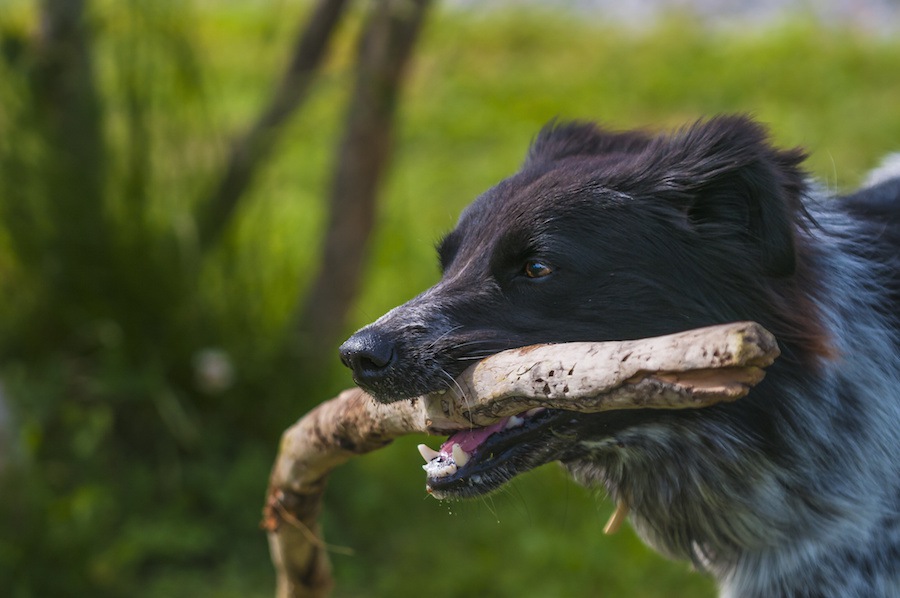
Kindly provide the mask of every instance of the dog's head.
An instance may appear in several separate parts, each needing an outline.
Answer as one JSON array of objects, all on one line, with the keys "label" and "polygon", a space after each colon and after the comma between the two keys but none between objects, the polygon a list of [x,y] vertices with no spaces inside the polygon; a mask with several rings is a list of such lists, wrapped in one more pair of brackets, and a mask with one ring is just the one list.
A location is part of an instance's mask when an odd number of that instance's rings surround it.
[{"label": "dog's head", "polygon": [[[453,388],[455,377],[477,360],[506,349],[540,343],[634,339],[730,321],[754,319],[784,338],[814,338],[810,317],[785,306],[800,292],[788,291],[797,260],[795,232],[803,186],[802,153],[772,149],[762,127],[743,117],[719,117],[668,135],[610,132],[586,123],[549,124],[532,144],[521,171],[480,196],[462,214],[456,227],[438,245],[442,277],[436,285],[357,332],[341,348],[342,361],[353,370],[355,382],[382,402],[388,402]],[[637,411],[588,415],[550,410],[508,420],[490,430],[474,431],[454,442],[466,450],[466,465],[428,477],[430,486],[440,495],[476,494],[491,490],[515,474],[552,460],[573,459],[604,444],[614,431],[652,415]]]}]

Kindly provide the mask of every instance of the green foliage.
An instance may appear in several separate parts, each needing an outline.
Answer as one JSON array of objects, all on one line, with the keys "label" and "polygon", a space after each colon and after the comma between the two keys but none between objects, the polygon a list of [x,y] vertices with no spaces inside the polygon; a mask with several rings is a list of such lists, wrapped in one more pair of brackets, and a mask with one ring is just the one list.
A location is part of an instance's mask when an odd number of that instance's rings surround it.
[{"label": "green foliage", "polygon": [[[351,382],[338,365],[311,378],[285,349],[294,310],[310,279],[326,208],[322,202],[349,82],[354,20],[347,25],[310,102],[289,126],[277,155],[258,176],[223,244],[207,255],[196,248],[194,213],[216,182],[230,139],[251,120],[275,80],[306,7],[291,3],[183,3],[135,0],[94,3],[91,17],[101,114],[104,166],[83,179],[99,181],[88,198],[81,180],[56,176],[60,161],[34,86],[29,32],[35,25],[32,5],[16,1],[0,18],[0,380],[14,416],[0,499],[0,585],[11,595],[271,596],[273,582],[263,535],[256,529],[266,482],[279,434],[303,411]],[[436,280],[432,246],[472,197],[516,169],[535,130],[553,116],[600,119],[616,127],[673,126],[719,111],[749,111],[770,124],[777,142],[811,149],[810,169],[834,188],[849,188],[883,154],[899,146],[900,42],[797,21],[762,31],[706,31],[677,19],[645,31],[624,31],[595,20],[545,13],[441,14],[432,15],[405,94],[392,175],[385,191],[364,290],[347,330],[366,323]],[[412,438],[336,472],[324,516],[328,542],[355,550],[352,556],[334,553],[339,596],[457,596],[469,590],[485,596],[713,595],[710,582],[654,555],[628,531],[609,539],[598,534],[611,508],[551,466],[524,477],[498,496],[469,503],[442,504],[425,497]],[[218,391],[196,381],[197,363],[211,347],[235,364],[234,384]]]}]

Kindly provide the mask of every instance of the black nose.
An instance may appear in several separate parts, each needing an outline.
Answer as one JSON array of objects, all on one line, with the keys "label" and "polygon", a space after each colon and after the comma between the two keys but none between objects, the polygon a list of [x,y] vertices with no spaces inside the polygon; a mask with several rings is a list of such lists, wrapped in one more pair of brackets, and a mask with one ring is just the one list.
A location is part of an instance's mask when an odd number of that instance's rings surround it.
[{"label": "black nose", "polygon": [[354,381],[363,386],[376,384],[385,377],[389,369],[396,359],[396,349],[394,343],[384,334],[370,328],[364,328],[349,338],[339,349],[342,362],[353,371]]}]

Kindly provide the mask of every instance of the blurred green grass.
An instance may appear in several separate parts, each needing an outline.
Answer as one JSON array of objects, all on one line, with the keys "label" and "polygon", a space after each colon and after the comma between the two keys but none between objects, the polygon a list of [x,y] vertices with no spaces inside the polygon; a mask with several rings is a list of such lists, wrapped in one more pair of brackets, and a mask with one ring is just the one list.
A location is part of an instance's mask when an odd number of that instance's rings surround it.
[{"label": "blurred green grass", "polygon": [[[900,148],[900,40],[798,20],[745,31],[700,29],[688,19],[672,18],[641,32],[604,24],[602,14],[586,18],[548,11],[444,12],[435,12],[425,30],[404,97],[392,170],[380,207],[364,288],[347,328],[348,333],[432,284],[438,276],[432,245],[452,227],[460,210],[482,191],[516,169],[539,126],[554,117],[600,120],[614,127],[673,127],[719,112],[749,112],[770,125],[776,142],[810,150],[809,170],[832,189],[850,189],[881,155]],[[712,582],[649,551],[626,529],[611,538],[600,533],[612,505],[569,481],[557,466],[548,466],[520,478],[494,497],[463,503],[440,503],[426,496],[414,437],[345,466],[333,475],[323,518],[328,543],[353,548],[353,555],[333,554],[338,596],[590,596],[713,596]],[[313,276],[330,167],[349,84],[358,15],[347,24],[309,105],[289,124],[277,155],[258,177],[224,246],[201,268],[198,303],[184,317],[183,334],[194,342],[222,346],[235,357],[243,383],[233,393],[262,388],[280,396],[270,404],[295,404],[291,411],[265,414],[283,430],[309,407],[352,382],[338,363],[321,375],[322,397],[276,383],[285,373],[272,367],[293,309]],[[115,99],[124,40],[151,25],[157,43],[134,58],[142,76],[182,82],[157,88],[151,98],[156,175],[150,188],[157,228],[184,227],[185,211],[209,185],[232,136],[254,116],[285,60],[305,3],[201,2],[188,9],[171,2],[145,3],[138,19],[112,2],[97,4],[98,58],[104,85]],[[215,431],[199,426],[201,438],[216,432],[234,440],[228,452],[166,471],[175,499],[156,510],[129,516],[129,505],[106,505],[101,490],[87,485],[58,508],[67,512],[118,513],[125,523],[94,539],[91,575],[133,596],[270,596],[274,586],[264,538],[256,529],[268,472],[277,444],[277,430],[247,432],[241,413],[269,409],[265,396],[232,396],[220,406],[249,405],[222,420],[232,426]],[[134,454],[132,465],[114,473],[138,492],[154,495],[152,468]],[[4,370],[9,391],[28,384],[31,395],[57,392],[49,381],[38,390],[21,363]],[[56,567],[73,567],[66,555],[83,548],[60,537],[54,556]],[[110,135],[122,135],[123,107],[112,99]],[[4,17],[8,27],[28,22],[28,7],[23,3]],[[13,561],[6,551],[28,548],[0,544],[0,564]],[[216,488],[213,499],[203,499],[199,486]],[[110,426],[100,411],[95,427]],[[11,268],[0,255],[0,273]],[[131,383],[153,386],[153,377]]]}]

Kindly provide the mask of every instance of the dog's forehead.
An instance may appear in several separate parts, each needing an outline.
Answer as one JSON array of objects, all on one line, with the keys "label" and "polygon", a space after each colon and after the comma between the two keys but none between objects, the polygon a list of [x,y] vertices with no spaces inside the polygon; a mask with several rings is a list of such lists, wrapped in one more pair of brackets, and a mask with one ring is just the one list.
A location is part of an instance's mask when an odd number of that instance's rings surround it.
[{"label": "dog's forehead", "polygon": [[535,171],[524,171],[504,180],[481,195],[461,213],[456,229],[466,235],[482,236],[489,231],[493,235],[510,228],[528,228],[565,220],[571,218],[585,218],[600,217],[612,210],[629,202],[630,198],[625,194],[613,189],[600,173],[581,164],[567,165]]}]

